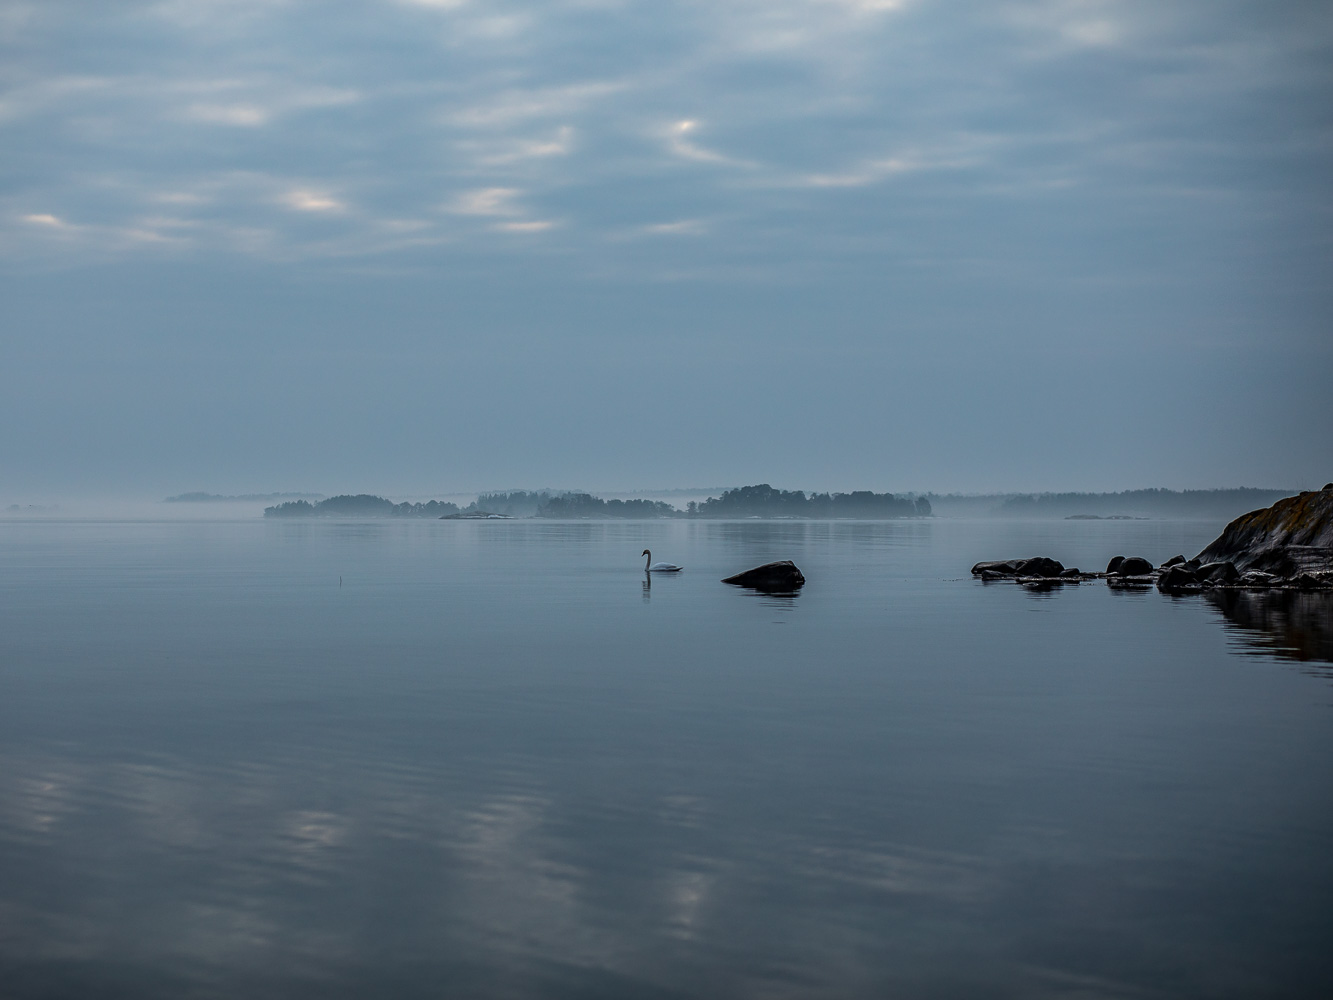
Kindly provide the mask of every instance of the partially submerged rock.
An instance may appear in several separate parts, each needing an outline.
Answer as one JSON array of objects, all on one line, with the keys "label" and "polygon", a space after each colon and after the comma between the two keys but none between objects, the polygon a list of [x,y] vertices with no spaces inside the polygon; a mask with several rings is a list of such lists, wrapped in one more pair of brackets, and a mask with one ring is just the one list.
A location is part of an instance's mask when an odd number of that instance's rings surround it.
[{"label": "partially submerged rock", "polygon": [[1017,559],[977,563],[972,569],[971,574],[985,578],[988,574],[993,578],[1036,577],[1045,578],[1059,578],[1065,571],[1065,567],[1059,562],[1053,559],[1038,556],[1025,559]]},{"label": "partially submerged rock", "polygon": [[1146,576],[1152,574],[1154,570],[1152,563],[1146,559],[1139,557],[1128,557],[1121,561],[1116,570],[1108,569],[1108,573],[1113,572],[1121,576]]},{"label": "partially submerged rock", "polygon": [[1196,572],[1185,564],[1181,562],[1170,566],[1160,572],[1156,581],[1158,589],[1164,592],[1176,592],[1201,589],[1200,581]]},{"label": "partially submerged rock", "polygon": [[789,559],[765,564],[724,579],[721,582],[764,591],[775,592],[791,591],[800,588],[806,581],[800,570]]},{"label": "partially submerged rock", "polygon": [[1085,573],[1074,567],[1066,568],[1059,561],[1046,557],[1039,556],[1023,559],[979,562],[972,567],[971,573],[983,581],[1011,580],[1030,586],[1043,586],[1065,583],[1077,583],[1083,580],[1096,579],[1101,574]]}]

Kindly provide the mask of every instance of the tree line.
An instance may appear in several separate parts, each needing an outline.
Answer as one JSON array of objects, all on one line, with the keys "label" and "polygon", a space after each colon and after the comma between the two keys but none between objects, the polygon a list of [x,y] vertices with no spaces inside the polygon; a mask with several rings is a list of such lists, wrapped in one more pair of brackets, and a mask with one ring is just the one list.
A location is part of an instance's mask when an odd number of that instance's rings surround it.
[{"label": "tree line", "polygon": [[481,494],[475,502],[463,508],[449,502],[434,500],[423,503],[398,503],[370,494],[334,496],[315,503],[300,499],[265,508],[264,517],[393,517],[436,518],[454,515],[493,513],[507,516],[570,519],[742,518],[877,519],[931,516],[930,502],[924,497],[899,496],[862,491],[847,493],[812,493],[778,490],[765,483],[724,491],[720,496],[689,503],[683,511],[666,502],[643,499],[605,499],[583,492],[518,491]]}]

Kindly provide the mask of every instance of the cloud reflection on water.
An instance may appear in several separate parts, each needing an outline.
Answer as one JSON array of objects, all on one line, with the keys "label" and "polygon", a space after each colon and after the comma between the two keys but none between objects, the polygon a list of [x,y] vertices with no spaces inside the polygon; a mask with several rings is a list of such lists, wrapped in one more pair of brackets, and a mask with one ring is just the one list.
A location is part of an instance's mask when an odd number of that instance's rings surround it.
[{"label": "cloud reflection on water", "polygon": [[[153,997],[152,975],[200,996],[221,995],[238,975],[254,984],[254,995],[333,988],[345,975],[390,962],[478,962],[509,971],[497,981],[499,994],[522,994],[546,968],[595,976],[667,990],[683,967],[706,968],[737,921],[754,921],[767,897],[775,910],[749,933],[775,936],[746,967],[727,968],[740,994],[782,980],[794,954],[803,954],[807,984],[836,985],[838,965],[825,963],[829,932],[844,922],[843,898],[908,894],[973,906],[993,882],[980,860],[892,844],[795,839],[778,829],[737,843],[722,813],[706,796],[665,794],[643,815],[608,798],[562,802],[532,789],[539,777],[479,763],[466,775],[402,761],[363,765],[310,746],[305,756],[287,754],[278,767],[244,762],[218,766],[159,756],[151,761],[14,754],[0,758],[0,842],[8,871],[4,920],[10,931],[0,962],[8,967],[56,962],[81,963],[105,981],[107,956],[119,954],[123,973]],[[812,906],[798,914],[782,901],[793,881]]]}]

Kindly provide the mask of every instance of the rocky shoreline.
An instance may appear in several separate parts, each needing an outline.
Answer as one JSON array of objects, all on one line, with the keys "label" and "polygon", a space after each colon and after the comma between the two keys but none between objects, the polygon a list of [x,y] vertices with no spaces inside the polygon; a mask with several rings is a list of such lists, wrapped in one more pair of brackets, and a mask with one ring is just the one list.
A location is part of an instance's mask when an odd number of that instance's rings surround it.
[{"label": "rocky shoreline", "polygon": [[1157,566],[1142,557],[1115,556],[1103,572],[1084,572],[1047,557],[981,562],[972,567],[971,574],[984,582],[1009,581],[1032,587],[1049,587],[1104,579],[1108,586],[1120,588],[1155,588],[1168,594],[1222,590],[1333,590],[1333,482],[1318,491],[1309,491],[1279,501],[1268,508],[1246,514],[1227,525],[1222,534],[1194,558],[1176,555]]}]

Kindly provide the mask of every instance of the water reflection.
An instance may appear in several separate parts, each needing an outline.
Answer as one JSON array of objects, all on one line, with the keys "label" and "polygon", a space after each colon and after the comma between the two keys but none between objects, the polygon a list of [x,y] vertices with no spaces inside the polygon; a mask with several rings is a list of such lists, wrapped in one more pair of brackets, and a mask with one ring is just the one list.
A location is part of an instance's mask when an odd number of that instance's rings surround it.
[{"label": "water reflection", "polygon": [[1322,661],[1333,664],[1333,592],[1215,590],[1205,593],[1206,600],[1220,612],[1226,629],[1247,651],[1302,661]]}]

